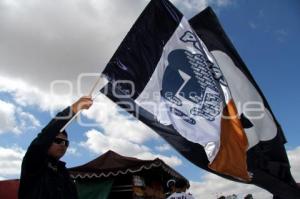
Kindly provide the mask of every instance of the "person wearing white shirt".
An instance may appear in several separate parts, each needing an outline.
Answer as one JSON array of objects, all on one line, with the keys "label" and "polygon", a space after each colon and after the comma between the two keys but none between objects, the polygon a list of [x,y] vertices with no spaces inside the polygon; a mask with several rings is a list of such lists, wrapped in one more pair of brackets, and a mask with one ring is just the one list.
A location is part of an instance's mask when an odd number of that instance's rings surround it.
[{"label": "person wearing white shirt", "polygon": [[170,195],[167,199],[194,199],[194,198],[191,194],[187,193],[186,192],[187,187],[189,187],[188,183],[185,181],[180,179],[175,182],[175,192]]}]

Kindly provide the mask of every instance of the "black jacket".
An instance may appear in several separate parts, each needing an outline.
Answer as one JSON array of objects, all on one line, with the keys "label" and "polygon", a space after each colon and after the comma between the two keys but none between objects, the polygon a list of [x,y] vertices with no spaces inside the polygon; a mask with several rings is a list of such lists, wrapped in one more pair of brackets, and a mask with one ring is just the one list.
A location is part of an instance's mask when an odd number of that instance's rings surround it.
[{"label": "black jacket", "polygon": [[[55,160],[48,156],[47,153],[48,150],[59,131],[69,120],[74,114],[70,110],[70,108],[66,108],[66,109],[58,114],[55,118],[51,120],[49,124],[45,127],[42,130],[38,135],[32,142],[29,147],[23,159],[22,166],[20,182],[19,193],[19,199],[78,199],[76,188],[74,184],[69,175],[64,162]],[[60,117],[64,117],[63,119]]]}]

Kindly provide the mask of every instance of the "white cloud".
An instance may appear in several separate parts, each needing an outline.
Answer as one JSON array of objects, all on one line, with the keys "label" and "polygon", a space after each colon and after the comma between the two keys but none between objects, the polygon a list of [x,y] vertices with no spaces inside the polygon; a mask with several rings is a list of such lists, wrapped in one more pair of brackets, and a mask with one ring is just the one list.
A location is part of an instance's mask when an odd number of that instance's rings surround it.
[{"label": "white cloud", "polygon": [[30,129],[34,128],[33,129],[37,127],[40,127],[41,125],[39,120],[33,115],[27,112],[25,112],[20,108],[18,108],[18,113],[17,113],[21,120],[21,121],[19,125],[21,129],[32,128]]},{"label": "white cloud", "polygon": [[161,152],[171,150],[171,148],[169,144],[164,144],[160,146],[156,146],[155,149]]},{"label": "white cloud", "polygon": [[[131,141],[137,143],[142,143],[148,140],[153,139],[157,139],[158,135],[152,130],[144,124],[127,113],[106,97],[100,94],[95,100],[93,106],[89,110],[82,113],[87,117],[96,121],[96,122],[93,126],[100,126],[104,129],[104,133],[108,136],[114,138],[123,139]],[[124,111],[121,115],[120,111]]]},{"label": "white cloud", "polygon": [[213,6],[216,8],[224,8],[230,6],[234,4],[235,0],[184,0],[186,1],[178,0],[171,0],[171,1],[188,19],[193,16],[197,14],[208,6]]},{"label": "white cloud", "polygon": [[27,112],[25,112],[19,107],[18,107],[11,103],[0,100],[0,133],[10,132],[18,134],[22,133],[24,130],[29,129],[35,128],[40,126],[40,122],[31,114]]},{"label": "white cloud", "polygon": [[[213,174],[208,173],[202,178],[201,182],[192,181],[190,190],[193,195],[197,198],[205,198],[209,199],[216,198],[221,195],[229,195],[236,194],[240,196],[244,196],[247,194],[251,193],[255,199],[272,199],[272,194],[260,188],[253,185],[249,185],[230,181]],[[287,152],[290,161],[292,174],[298,183],[300,180],[300,146],[294,149]]]},{"label": "white cloud", "polygon": [[12,132],[19,133],[19,130],[16,125],[15,111],[16,113],[15,107],[13,104],[5,102],[5,101],[0,100],[0,134],[4,132],[10,131]]},{"label": "white cloud", "polygon": [[22,159],[25,154],[25,151],[22,149],[18,147],[7,148],[1,147],[0,148],[0,176],[19,176],[20,174]]},{"label": "white cloud", "polygon": [[300,147],[299,145],[296,149],[288,151],[288,153],[287,151],[289,159],[291,166],[291,172],[293,176],[296,181],[296,182],[300,182]]},{"label": "white cloud", "polygon": [[118,153],[124,154],[128,154],[128,156],[134,156],[140,153],[148,152],[150,150],[148,147],[134,143],[122,138],[118,138],[110,137],[94,129],[87,132],[86,133],[87,140],[81,144],[83,146],[87,148],[93,152],[98,154],[103,153],[109,150],[112,150]]},{"label": "white cloud", "polygon": [[172,3],[188,18],[192,17],[194,15],[198,14],[198,12],[199,12],[207,7],[209,4],[207,0],[190,0],[186,1],[178,0],[171,0]]},{"label": "white cloud", "polygon": [[158,158],[162,160],[167,164],[170,166],[174,167],[178,166],[182,164],[182,160],[180,159],[176,156],[167,156],[159,154],[154,154],[150,152],[144,152],[146,153],[141,153],[135,156],[138,157],[136,158],[147,160],[152,160],[156,158]]},{"label": "white cloud", "polygon": [[68,147],[66,154],[67,155],[77,156],[77,157],[81,155],[76,147]]},{"label": "white cloud", "polygon": [[219,7],[226,7],[232,5],[234,2],[234,0],[207,0],[208,2],[208,4],[213,4]]},{"label": "white cloud", "polygon": [[100,72],[103,68],[131,26],[145,6],[147,2],[143,1],[129,0],[100,0],[102,1],[90,0],[83,1],[77,0],[53,1],[46,1],[42,3],[38,0],[31,0],[29,1],[13,1],[16,3],[6,3],[0,0],[0,20],[1,24],[0,29],[1,34],[0,39],[1,44],[0,49],[0,69],[1,73],[9,76],[22,77],[25,81],[29,80],[33,83],[44,89],[48,88],[51,81],[58,79],[65,79],[75,81],[78,75],[83,72]]},{"label": "white cloud", "polygon": [[0,92],[7,93],[11,95],[12,95],[14,101],[19,105],[24,107],[27,106],[33,106],[37,107],[41,110],[46,111],[55,111],[64,107],[65,107],[70,104],[71,99],[72,95],[66,95],[68,96],[60,95],[56,95],[52,93],[45,92],[40,89],[35,85],[33,85],[21,79],[8,77],[0,76]]},{"label": "white cloud", "polygon": [[165,161],[165,162],[171,166],[177,166],[181,164],[182,162],[180,159],[175,156],[170,157],[158,154],[154,154],[152,153],[150,148],[144,145],[138,144],[122,138],[111,137],[104,134],[94,129],[87,132],[86,133],[87,140],[85,142],[81,142],[81,146],[82,146],[95,153],[98,154],[104,153],[109,150],[112,150],[122,155],[135,157],[143,159],[154,159],[158,157]]}]

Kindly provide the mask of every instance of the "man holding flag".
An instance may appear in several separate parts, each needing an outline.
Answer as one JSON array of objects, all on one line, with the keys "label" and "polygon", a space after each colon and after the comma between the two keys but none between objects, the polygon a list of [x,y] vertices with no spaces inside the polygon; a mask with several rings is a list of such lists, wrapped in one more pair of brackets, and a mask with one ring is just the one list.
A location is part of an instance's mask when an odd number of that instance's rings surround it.
[{"label": "man holding flag", "polygon": [[20,181],[19,194],[19,199],[74,199],[78,198],[77,191],[74,183],[71,179],[63,161],[60,160],[64,155],[69,145],[68,137],[66,131],[60,131],[65,124],[78,112],[84,109],[89,109],[93,103],[93,102],[90,96],[82,97],[69,107],[57,114],[55,118],[51,120],[47,126],[42,129],[42,130],[32,142],[29,147],[23,159]]}]

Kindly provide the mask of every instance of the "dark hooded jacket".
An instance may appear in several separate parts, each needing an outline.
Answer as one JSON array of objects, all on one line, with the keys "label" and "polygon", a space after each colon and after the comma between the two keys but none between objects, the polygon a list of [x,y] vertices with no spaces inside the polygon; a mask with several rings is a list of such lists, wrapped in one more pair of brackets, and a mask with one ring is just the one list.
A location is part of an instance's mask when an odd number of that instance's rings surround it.
[{"label": "dark hooded jacket", "polygon": [[47,154],[49,148],[62,127],[65,125],[74,114],[69,107],[63,111],[57,114],[55,118],[51,120],[47,126],[42,129],[41,133],[33,140],[28,149],[23,159],[22,166],[20,182],[19,193],[19,199],[78,199],[77,191],[74,183],[70,177],[66,168],[64,162],[50,158]]}]

